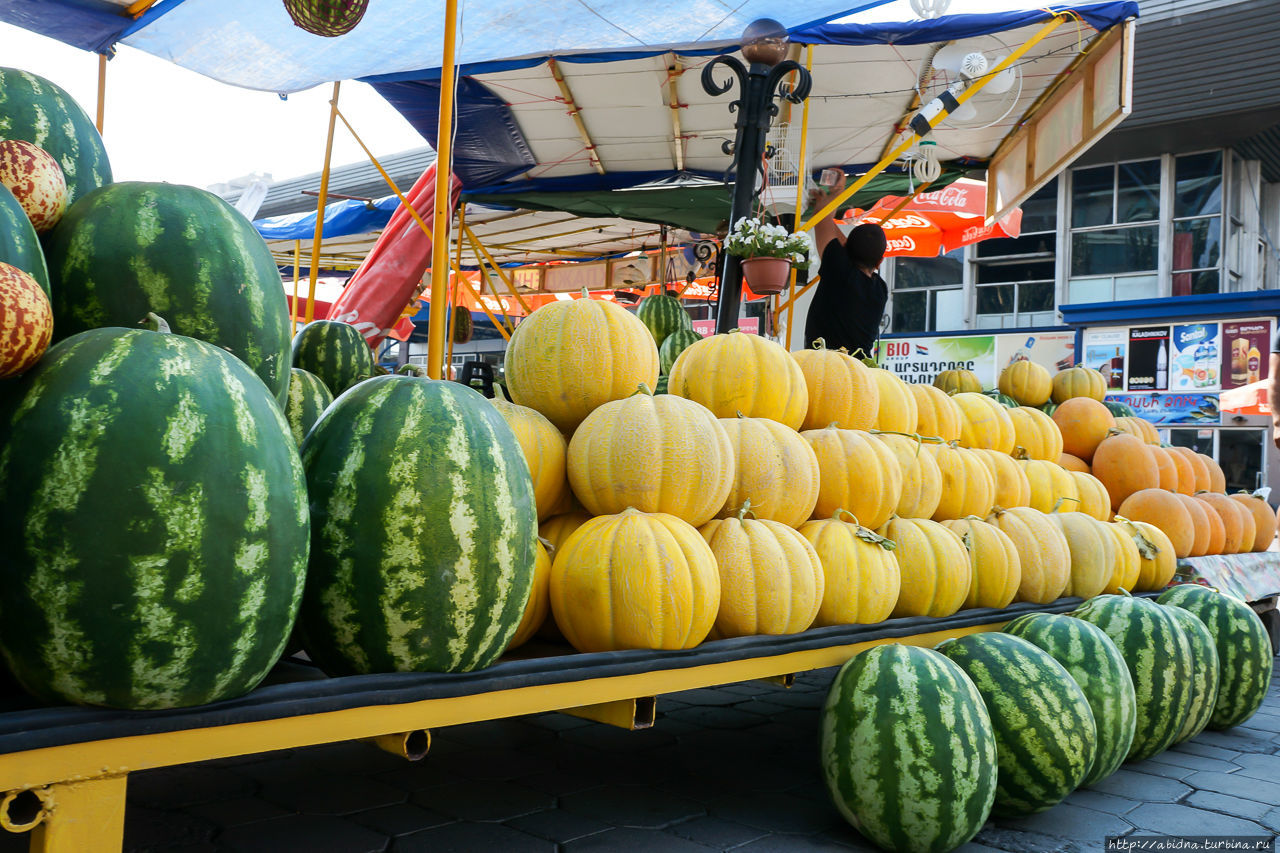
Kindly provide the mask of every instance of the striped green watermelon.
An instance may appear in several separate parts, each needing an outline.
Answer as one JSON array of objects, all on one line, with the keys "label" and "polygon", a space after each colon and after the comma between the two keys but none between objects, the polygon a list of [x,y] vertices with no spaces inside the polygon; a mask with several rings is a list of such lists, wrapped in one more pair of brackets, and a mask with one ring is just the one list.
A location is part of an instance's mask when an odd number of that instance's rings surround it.
[{"label": "striped green watermelon", "polygon": [[1160,603],[1185,609],[1200,619],[1215,639],[1220,669],[1219,690],[1208,728],[1222,730],[1238,725],[1251,717],[1259,708],[1267,695],[1271,681],[1273,664],[1270,640],[1261,620],[1251,608],[1239,600],[1195,584],[1182,584],[1166,590],[1158,599]]},{"label": "striped green watermelon", "polygon": [[62,168],[68,188],[68,208],[75,200],[112,181],[112,172],[102,140],[93,122],[75,100],[61,87],[37,75],[12,68],[0,67],[0,139],[17,139],[33,143],[51,154]]},{"label": "striped green watermelon", "polygon": [[667,394],[669,386],[669,376],[666,374],[661,374],[658,379],[653,390],[653,394]]},{"label": "striped green watermelon", "polygon": [[210,342],[243,360],[264,381],[282,407],[288,394],[288,355],[290,320],[280,275],[266,243],[245,217],[217,196],[190,186],[160,183],[127,182],[108,185],[89,193],[69,209],[45,242],[52,281],[56,340],[84,330],[106,326],[134,326],[150,311],[165,318],[173,332]]},{"label": "striped green watermelon", "polygon": [[1194,737],[1205,729],[1213,713],[1219,687],[1220,669],[1215,639],[1203,622],[1187,610],[1172,605],[1167,608],[1183,630],[1190,645],[1193,669],[1191,706],[1186,719],[1174,743],[1181,743]]},{"label": "striped green watermelon", "polygon": [[655,340],[656,344],[660,347],[670,334],[680,330],[692,330],[692,320],[677,298],[662,294],[656,294],[644,298],[640,301],[636,311],[636,316],[649,329]]},{"label": "striped green watermelon", "polygon": [[678,356],[688,347],[703,338],[699,333],[691,329],[678,329],[670,334],[662,343],[659,348],[660,371],[662,375],[667,375]]},{"label": "striped green watermelon", "polygon": [[301,600],[309,541],[309,522],[302,466],[282,415],[261,382],[240,361],[214,346],[180,335],[106,327],[82,333],[53,346],[33,371],[14,381],[0,424],[6,442],[0,456],[0,607],[0,646],[14,674],[30,692],[46,700],[136,709],[190,706],[237,696],[255,687],[279,657]]},{"label": "striped green watermelon", "polygon": [[1042,411],[1051,416],[1059,405],[1050,400],[1038,408]]},{"label": "striped green watermelon", "polygon": [[1131,417],[1135,416],[1134,410],[1126,404],[1116,401],[1103,399],[1103,405],[1116,417]]},{"label": "striped green watermelon", "polygon": [[326,320],[316,320],[300,329],[291,341],[292,365],[316,375],[336,397],[360,381],[378,374],[372,352],[367,342],[358,330],[348,323]]},{"label": "striped green watermelon", "polygon": [[47,295],[51,295],[48,272],[42,248],[37,235],[28,217],[20,204],[7,187],[0,183],[0,262],[7,263],[28,274],[37,282]]},{"label": "striped green watermelon", "polygon": [[992,813],[999,815],[1022,815],[1043,811],[1058,803],[1079,785],[1093,765],[1097,750],[1096,727],[1087,698],[1068,672],[1053,657],[1026,640],[1008,634],[984,632],[942,642],[936,649],[956,663],[974,683],[986,704],[997,743],[999,776]]},{"label": "striped green watermelon", "polygon": [[368,380],[340,396],[313,427],[302,446],[312,513],[312,551],[300,625],[309,653],[326,672],[337,674],[401,671],[467,671],[488,666],[503,652],[521,621],[535,572],[537,524],[532,481],[513,431],[483,396],[459,383],[387,375]]},{"label": "striped green watermelon", "polygon": [[1059,614],[1031,613],[1017,618],[1005,626],[1004,631],[1032,643],[1045,651],[1063,666],[1080,687],[1090,705],[1097,733],[1097,756],[1080,786],[1086,787],[1113,774],[1125,760],[1134,736],[1136,720],[1136,702],[1132,680],[1122,655],[1107,635],[1091,623]]},{"label": "striped green watermelon", "polygon": [[1123,655],[1133,681],[1137,705],[1135,736],[1128,755],[1129,760],[1142,760],[1162,752],[1173,743],[1182,729],[1191,705],[1193,670],[1190,645],[1176,620],[1154,601],[1123,595],[1099,595],[1083,603],[1073,615],[1098,626],[1109,636]]},{"label": "striped green watermelon", "polygon": [[887,850],[929,853],[952,850],[970,840],[986,821],[995,795],[997,778],[996,740],[983,699],[962,670],[942,655],[928,649],[894,644],[874,647],[846,662],[834,679],[822,712],[820,757],[828,790],[841,814],[866,837]]},{"label": "striped green watermelon", "polygon": [[306,435],[328,405],[333,402],[333,395],[320,379],[313,374],[299,368],[291,368],[289,392],[285,412],[286,419],[295,442],[300,446]]},{"label": "striped green watermelon", "polygon": [[998,402],[1003,406],[1007,408],[1017,408],[1021,405],[1011,397],[997,390],[993,389],[982,393]]}]

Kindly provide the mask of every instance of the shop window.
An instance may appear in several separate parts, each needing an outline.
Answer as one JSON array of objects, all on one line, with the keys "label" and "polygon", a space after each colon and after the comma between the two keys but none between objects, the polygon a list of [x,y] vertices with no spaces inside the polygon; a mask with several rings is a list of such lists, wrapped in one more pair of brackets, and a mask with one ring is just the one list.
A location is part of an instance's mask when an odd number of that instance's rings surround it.
[{"label": "shop window", "polygon": [[[1055,298],[1056,236],[1058,184],[1055,179],[1038,191],[1023,204],[1022,232],[1020,237],[987,240],[976,245],[974,251],[974,279],[976,302],[976,327],[986,329],[1052,325],[1056,323]],[[1109,208],[1114,203],[1109,199],[1106,204]]]},{"label": "shop window", "polygon": [[1263,468],[1268,436],[1264,429],[1222,429],[1219,434],[1218,462],[1225,475],[1227,493],[1232,493],[1240,490],[1253,491],[1263,485]]},{"label": "shop window", "polygon": [[914,332],[955,330],[963,327],[963,248],[934,258],[899,257],[894,259],[892,275],[893,287],[892,330],[896,332]]},{"label": "shop window", "polygon": [[1071,234],[1067,301],[1072,304],[1158,296],[1159,238],[1161,160],[1153,159],[1079,169],[1072,171],[1071,210]]},{"label": "shop window", "polygon": [[1172,250],[1172,295],[1177,296],[1202,293],[1217,293],[1221,288],[1220,268],[1222,251],[1223,212],[1223,159],[1221,150],[1177,157],[1174,168],[1174,232]]}]

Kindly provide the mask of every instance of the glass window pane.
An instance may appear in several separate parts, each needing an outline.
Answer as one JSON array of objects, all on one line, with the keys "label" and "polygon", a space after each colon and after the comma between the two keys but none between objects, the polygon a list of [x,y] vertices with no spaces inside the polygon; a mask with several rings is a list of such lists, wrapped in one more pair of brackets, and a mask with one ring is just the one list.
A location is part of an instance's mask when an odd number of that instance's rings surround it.
[{"label": "glass window pane", "polygon": [[1173,270],[1182,270],[1218,266],[1220,254],[1221,218],[1216,216],[1200,219],[1176,221],[1174,225],[1173,250]]},{"label": "glass window pane", "polygon": [[936,258],[914,258],[902,257],[895,259],[894,285],[895,289],[905,289],[960,284],[963,280],[963,249],[956,249],[951,252]]},{"label": "glass window pane", "polygon": [[941,331],[952,331],[962,329],[964,325],[964,301],[963,290],[956,288],[932,291],[934,302],[933,309],[934,325],[934,330]]},{"label": "glass window pane", "polygon": [[1220,213],[1222,209],[1222,155],[1219,151],[1176,157],[1175,176],[1175,200],[1174,217],[1193,216]]},{"label": "glass window pane", "polygon": [[1022,255],[1038,253],[1053,253],[1056,245],[1056,232],[1048,232],[1014,238],[1001,238],[985,240],[977,244],[977,256],[981,258],[996,257],[1010,255]]},{"label": "glass window pane", "polygon": [[1114,167],[1108,165],[1099,167],[1075,170],[1072,174],[1072,227],[1082,227],[1108,224],[1112,222],[1113,209]]},{"label": "glass window pane", "polygon": [[926,315],[926,307],[927,291],[895,293],[893,299],[892,330],[896,332],[918,332],[927,330]]},{"label": "glass window pane", "polygon": [[1251,491],[1262,485],[1259,478],[1265,453],[1265,434],[1263,430],[1245,429],[1223,429],[1219,435],[1219,463],[1224,471],[1228,493],[1243,489]]},{"label": "glass window pane", "polygon": [[976,271],[976,281],[979,284],[1013,282],[1036,280],[1052,280],[1054,276],[1054,261],[1026,261],[1000,264],[990,263],[979,264]]},{"label": "glass window pane", "polygon": [[1213,442],[1211,437],[1200,437],[1201,430],[1197,429],[1177,428],[1170,428],[1169,433],[1169,442],[1176,447],[1188,447],[1197,452],[1212,456],[1212,448]]},{"label": "glass window pane", "polygon": [[1190,292],[1193,294],[1211,294],[1218,293],[1220,288],[1220,279],[1218,271],[1214,270],[1192,273],[1192,278]]},{"label": "glass window pane", "polygon": [[1048,311],[1052,311],[1054,307],[1054,284],[1050,282],[1037,282],[1035,283],[1023,283],[1018,286],[1017,309],[1019,313],[1026,313]]},{"label": "glass window pane", "polygon": [[1022,232],[1026,234],[1047,231],[1055,231],[1057,222],[1058,182],[1056,177],[1021,204],[1022,214]]},{"label": "glass window pane", "polygon": [[1159,218],[1160,169],[1160,160],[1150,160],[1137,162],[1120,164],[1118,168],[1117,201],[1117,223],[1153,221]]},{"label": "glass window pane", "polygon": [[997,285],[977,288],[977,315],[988,315],[1011,314],[1015,312],[1015,302],[1016,288],[1012,285]]},{"label": "glass window pane", "polygon": [[1078,276],[1154,271],[1157,267],[1158,226],[1152,225],[1072,233],[1071,275]]},{"label": "glass window pane", "polygon": [[1113,278],[1103,278],[1099,279],[1070,280],[1068,287],[1068,303],[1072,304],[1110,301],[1112,297]]},{"label": "glass window pane", "polygon": [[1114,299],[1119,300],[1154,298],[1159,295],[1158,275],[1145,275],[1143,276],[1125,276],[1115,278]]}]

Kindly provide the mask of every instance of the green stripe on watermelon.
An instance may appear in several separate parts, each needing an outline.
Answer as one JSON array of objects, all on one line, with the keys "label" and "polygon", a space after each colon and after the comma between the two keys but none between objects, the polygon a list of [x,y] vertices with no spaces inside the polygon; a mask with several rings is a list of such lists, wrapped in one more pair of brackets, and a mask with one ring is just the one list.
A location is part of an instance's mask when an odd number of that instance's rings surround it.
[{"label": "green stripe on watermelon", "polygon": [[34,370],[14,382],[0,425],[7,439],[0,457],[0,566],[6,581],[0,587],[0,646],[14,674],[31,693],[46,700],[138,709],[190,706],[237,696],[255,687],[279,657],[301,600],[309,539],[307,500],[299,456],[280,411],[261,383],[242,363],[214,346],[176,335],[108,327],[76,335],[52,347]]},{"label": "green stripe on watermelon", "polygon": [[1221,731],[1240,724],[1255,714],[1267,695],[1272,677],[1273,658],[1268,634],[1259,617],[1248,605],[1234,598],[1195,584],[1182,584],[1166,590],[1158,599],[1160,603],[1185,609],[1200,619],[1215,639],[1220,669],[1219,690],[1208,728]]},{"label": "green stripe on watermelon", "polygon": [[1125,760],[1133,740],[1136,721],[1136,700],[1131,676],[1123,657],[1109,637],[1093,624],[1063,615],[1032,612],[1019,617],[1004,627],[1003,631],[1028,641],[1045,651],[1064,667],[1080,687],[1090,705],[1096,727],[1098,750],[1092,766],[1080,785],[1086,787],[1100,781],[1115,772]]},{"label": "green stripe on watermelon", "polygon": [[1112,414],[1115,417],[1131,417],[1135,416],[1134,410],[1126,404],[1117,401],[1107,400],[1104,399],[1103,404]]},{"label": "green stripe on watermelon", "polygon": [[293,338],[291,346],[292,365],[316,375],[338,397],[350,387],[376,374],[376,366],[368,343],[356,328],[348,323],[326,320],[317,320],[304,326]]},{"label": "green stripe on watermelon", "polygon": [[54,297],[55,341],[94,327],[135,325],[150,311],[165,318],[173,332],[209,342],[241,359],[264,381],[282,407],[287,396],[290,320],[278,269],[265,242],[245,217],[217,196],[196,188],[175,184],[129,182],[112,184],[93,191],[72,206],[47,238],[47,252]]},{"label": "green stripe on watermelon", "polygon": [[37,282],[47,295],[51,295],[48,271],[43,251],[36,232],[21,205],[6,186],[0,184],[0,262],[7,263],[28,274]]},{"label": "green stripe on watermelon", "polygon": [[306,648],[325,671],[334,674],[398,671],[468,671],[490,665],[505,649],[521,621],[534,576],[537,528],[532,482],[513,432],[494,408],[476,392],[457,383],[387,375],[366,381],[339,397],[310,431],[302,447],[312,512],[312,551],[301,621]]},{"label": "green stripe on watermelon", "polygon": [[659,348],[660,371],[662,375],[667,375],[675,361],[682,352],[694,343],[702,339],[701,335],[691,329],[686,330],[682,329],[675,331],[664,340]]},{"label": "green stripe on watermelon", "polygon": [[998,402],[1003,406],[1007,408],[1016,408],[1020,407],[1019,402],[997,390],[993,389],[982,393]]},{"label": "green stripe on watermelon", "polygon": [[0,139],[18,139],[33,143],[52,155],[62,168],[68,188],[68,207],[76,200],[97,188],[112,182],[112,172],[102,140],[93,122],[81,107],[64,89],[44,78],[18,69],[0,67]]},{"label": "green stripe on watermelon", "polygon": [[887,850],[927,853],[951,850],[969,841],[986,822],[995,795],[997,774],[996,741],[982,697],[958,666],[932,650],[894,644],[871,648],[846,662],[834,679],[822,712],[820,757],[827,787],[838,810],[862,834]]},{"label": "green stripe on watermelon", "polygon": [[997,744],[999,776],[992,813],[998,815],[1023,815],[1046,810],[1061,801],[1079,785],[1096,760],[1096,727],[1087,698],[1067,671],[1047,653],[1026,640],[1008,634],[984,633],[945,641],[936,648],[958,665],[973,682],[987,707]]},{"label": "green stripe on watermelon", "polygon": [[644,298],[640,301],[635,314],[652,334],[659,348],[670,335],[680,330],[692,330],[692,320],[678,299],[664,294],[656,294]]},{"label": "green stripe on watermelon", "polygon": [[1143,760],[1164,751],[1175,741],[1185,722],[1191,702],[1194,673],[1189,642],[1176,620],[1155,602],[1126,595],[1099,595],[1081,605],[1072,615],[1097,625],[1110,637],[1122,654],[1132,677],[1137,705],[1135,736],[1128,755],[1129,760]]},{"label": "green stripe on watermelon", "polygon": [[325,384],[315,375],[299,368],[291,368],[291,374],[289,392],[285,413],[292,437],[297,445],[301,445],[306,435],[323,412],[333,401],[334,397]]},{"label": "green stripe on watermelon", "polygon": [[1213,713],[1219,687],[1220,671],[1215,639],[1203,622],[1191,613],[1179,607],[1170,605],[1166,608],[1183,630],[1190,645],[1193,671],[1191,703],[1187,717],[1174,742],[1178,744],[1195,737],[1206,728]]}]

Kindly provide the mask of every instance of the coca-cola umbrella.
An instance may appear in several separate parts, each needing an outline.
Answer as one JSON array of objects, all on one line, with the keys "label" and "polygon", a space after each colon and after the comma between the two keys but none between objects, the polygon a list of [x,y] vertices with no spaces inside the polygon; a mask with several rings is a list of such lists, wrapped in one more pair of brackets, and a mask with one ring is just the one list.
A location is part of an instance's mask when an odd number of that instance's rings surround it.
[{"label": "coca-cola umbrella", "polygon": [[1016,210],[990,225],[985,224],[986,186],[984,182],[961,179],[939,191],[921,193],[907,203],[904,197],[884,196],[868,211],[856,210],[842,223],[850,227],[865,222],[878,223],[885,229],[887,241],[887,256],[934,257],[960,247],[988,239],[1020,236],[1021,210]]}]

